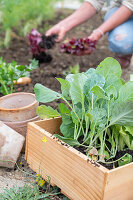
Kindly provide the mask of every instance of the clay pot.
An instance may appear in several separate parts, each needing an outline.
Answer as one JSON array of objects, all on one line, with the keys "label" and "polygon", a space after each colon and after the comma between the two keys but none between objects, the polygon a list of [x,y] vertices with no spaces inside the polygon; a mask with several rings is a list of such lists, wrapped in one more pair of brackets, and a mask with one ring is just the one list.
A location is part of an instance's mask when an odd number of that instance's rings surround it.
[{"label": "clay pot", "polygon": [[[30,122],[39,120],[39,118],[36,113],[36,109],[39,104],[36,100],[35,97],[35,95],[31,93],[26,93],[23,92],[19,93],[14,93],[4,96],[0,98],[0,120],[5,124],[26,138],[27,128],[27,123]],[[25,149],[25,143],[22,150],[23,153]]]},{"label": "clay pot", "polygon": [[3,121],[4,123],[5,124],[19,133],[23,136],[26,137],[27,127],[27,123],[29,122],[36,121],[40,119],[38,116],[35,116],[35,117],[24,121],[12,122]]},{"label": "clay pot", "polygon": [[14,93],[4,96],[0,98],[0,120],[3,121],[10,122],[23,121],[31,119],[35,117],[36,115],[36,109],[39,104],[36,100],[35,97],[35,95],[31,93],[27,93],[22,92],[18,93]]},{"label": "clay pot", "polygon": [[[26,139],[27,129],[27,123],[29,122],[36,121],[40,119],[38,116],[35,116],[35,117],[28,120],[16,122],[9,122],[3,121],[4,125],[5,124],[16,131],[17,132],[23,136],[24,136],[25,140]],[[26,152],[25,151],[25,141],[22,149],[22,153]]]}]

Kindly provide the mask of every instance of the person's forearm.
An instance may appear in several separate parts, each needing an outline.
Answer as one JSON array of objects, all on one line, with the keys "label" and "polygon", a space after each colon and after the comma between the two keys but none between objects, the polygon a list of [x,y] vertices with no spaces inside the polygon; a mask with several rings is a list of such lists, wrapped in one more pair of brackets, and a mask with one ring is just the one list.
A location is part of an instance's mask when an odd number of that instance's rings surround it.
[{"label": "person's forearm", "polygon": [[68,31],[77,26],[80,24],[81,24],[86,21],[94,15],[96,14],[96,10],[95,9],[90,3],[86,2],[84,2],[81,7],[77,10],[71,15],[65,19],[60,22],[59,24],[62,24],[60,25],[65,26],[66,31]]},{"label": "person's forearm", "polygon": [[99,28],[103,33],[109,32],[110,31],[124,22],[129,18],[132,16],[133,12],[125,6],[121,6],[109,19],[102,24]]}]

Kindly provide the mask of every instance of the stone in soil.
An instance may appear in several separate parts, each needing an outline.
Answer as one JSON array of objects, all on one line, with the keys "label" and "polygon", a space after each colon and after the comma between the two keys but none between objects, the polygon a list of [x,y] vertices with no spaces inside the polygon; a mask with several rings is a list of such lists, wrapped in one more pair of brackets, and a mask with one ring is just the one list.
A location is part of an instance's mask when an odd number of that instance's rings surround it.
[{"label": "stone in soil", "polygon": [[4,123],[0,121],[0,166],[4,167],[13,168],[14,168],[15,164],[16,160],[17,161],[23,146],[25,139],[24,137],[6,125]]}]

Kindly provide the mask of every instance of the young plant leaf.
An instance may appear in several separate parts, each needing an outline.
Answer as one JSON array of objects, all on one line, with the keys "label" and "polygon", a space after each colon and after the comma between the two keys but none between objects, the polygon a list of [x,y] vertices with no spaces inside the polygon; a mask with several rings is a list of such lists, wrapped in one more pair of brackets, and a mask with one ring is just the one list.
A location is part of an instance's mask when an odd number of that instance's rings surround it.
[{"label": "young plant leaf", "polygon": [[129,134],[133,136],[133,126],[123,126],[125,127],[125,131],[129,133]]},{"label": "young plant leaf", "polygon": [[69,82],[71,86],[70,89],[70,95],[72,100],[74,104],[76,104],[80,102],[82,105],[84,101],[84,98],[83,89],[86,79],[87,81],[87,78],[85,74],[83,73],[79,74],[75,74],[71,75],[73,74],[67,76],[66,78]]},{"label": "young plant leaf", "polygon": [[62,94],[65,98],[69,98],[69,97],[70,83],[68,81],[61,78],[56,78],[60,83],[61,84],[61,88]]},{"label": "young plant leaf", "polygon": [[109,99],[110,101],[111,99],[112,98],[117,98],[117,92],[115,87],[111,85],[109,86],[105,89],[106,96],[107,95]]},{"label": "young plant leaf", "polygon": [[110,125],[116,124],[121,125],[129,126],[133,126],[133,102],[131,101],[125,101],[127,102],[116,103],[112,111],[112,115],[110,121]]},{"label": "young plant leaf", "polygon": [[76,140],[72,138],[64,137],[57,134],[55,134],[53,135],[57,137],[57,138],[71,146],[80,146],[80,143]]},{"label": "young plant leaf", "polygon": [[37,107],[37,111],[36,111],[38,116],[42,119],[48,118],[52,118],[60,116],[60,115],[56,109],[55,111],[52,107],[48,106],[42,105]]},{"label": "young plant leaf", "polygon": [[119,79],[121,76],[122,72],[121,67],[118,61],[111,57],[108,57],[106,58],[100,63],[96,69],[96,72],[99,74],[103,75],[105,78],[106,79],[109,77],[107,76],[111,76],[109,75],[114,76],[114,75],[117,76]]},{"label": "young plant leaf", "polygon": [[66,115],[62,115],[62,123],[60,127],[61,133],[62,133],[64,137],[69,138],[74,138],[74,130],[75,126],[73,122],[71,117]]},{"label": "young plant leaf", "polygon": [[54,91],[42,85],[37,83],[36,85],[35,83],[34,89],[35,95],[38,102],[46,103],[51,102],[56,99],[57,99],[61,98],[61,94]]},{"label": "young plant leaf", "polygon": [[95,86],[91,89],[91,93],[92,91],[97,97],[97,99],[101,99],[100,98],[104,99],[109,100],[107,96],[106,97],[105,92],[101,87],[97,86]]},{"label": "young plant leaf", "polygon": [[118,165],[121,166],[122,166],[126,164],[131,163],[133,159],[131,155],[127,153],[118,161]]},{"label": "young plant leaf", "polygon": [[119,134],[120,132],[120,136],[122,136],[125,144],[127,145],[130,150],[131,148],[130,141],[130,137],[124,130],[122,126],[120,128]]},{"label": "young plant leaf", "polygon": [[65,104],[61,103],[59,105],[59,111],[62,115],[63,114],[71,115],[71,113],[67,106]]},{"label": "young plant leaf", "polygon": [[133,82],[128,82],[122,86],[119,91],[119,95],[118,102],[123,102],[129,100],[129,101],[133,101]]}]

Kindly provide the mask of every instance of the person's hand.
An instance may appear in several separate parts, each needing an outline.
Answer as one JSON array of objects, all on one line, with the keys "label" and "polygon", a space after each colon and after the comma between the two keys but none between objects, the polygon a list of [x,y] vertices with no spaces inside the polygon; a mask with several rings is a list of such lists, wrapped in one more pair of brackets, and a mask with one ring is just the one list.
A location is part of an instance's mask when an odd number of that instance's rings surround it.
[{"label": "person's hand", "polygon": [[46,36],[52,35],[53,34],[57,34],[58,36],[56,40],[56,42],[60,42],[64,37],[67,31],[66,30],[64,26],[62,25],[64,24],[59,24],[61,23],[58,24],[54,26],[46,32]]},{"label": "person's hand", "polygon": [[104,34],[101,29],[98,29],[94,30],[90,36],[88,38],[93,41],[98,41]]},{"label": "person's hand", "polygon": [[[98,42],[98,41],[104,34],[100,29],[96,29],[96,31],[95,29],[89,37],[88,37],[90,40]],[[88,55],[93,53],[94,49],[92,51],[90,48],[86,50],[82,52],[81,52],[77,55],[82,56]]]}]

